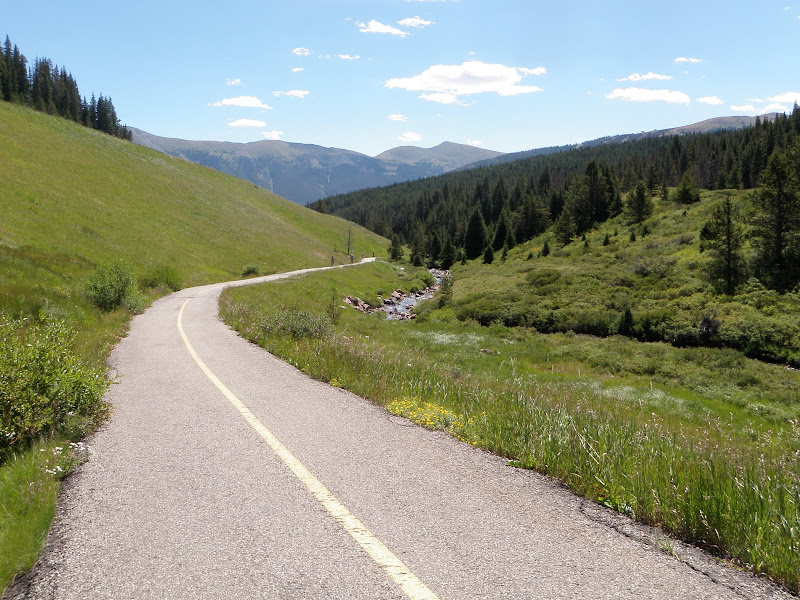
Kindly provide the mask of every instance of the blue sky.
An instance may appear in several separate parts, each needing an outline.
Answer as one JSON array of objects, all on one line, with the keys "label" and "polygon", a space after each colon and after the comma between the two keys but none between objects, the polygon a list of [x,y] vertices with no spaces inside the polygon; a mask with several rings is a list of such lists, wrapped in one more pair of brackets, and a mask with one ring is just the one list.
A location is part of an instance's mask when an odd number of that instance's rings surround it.
[{"label": "blue sky", "polygon": [[84,96],[93,92],[111,97],[123,122],[157,135],[189,139],[245,142],[273,139],[352,149],[372,156],[397,145],[433,146],[448,140],[506,152],[579,142],[607,135],[673,127],[719,116],[788,111],[800,100],[800,0],[795,7],[790,0],[648,2],[644,1],[430,0],[271,0],[98,2],[93,0],[28,0],[20,2],[3,1],[0,35],[8,35],[29,59],[46,56],[73,73]]}]

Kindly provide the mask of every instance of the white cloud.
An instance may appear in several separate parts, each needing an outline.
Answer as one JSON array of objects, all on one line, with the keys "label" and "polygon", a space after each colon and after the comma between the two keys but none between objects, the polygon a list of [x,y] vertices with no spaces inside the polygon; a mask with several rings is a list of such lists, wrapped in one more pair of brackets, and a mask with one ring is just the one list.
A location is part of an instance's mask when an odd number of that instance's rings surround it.
[{"label": "white cloud", "polygon": [[649,72],[645,74],[633,73],[627,77],[616,80],[621,82],[626,81],[636,82],[648,80],[670,80],[673,78],[668,75],[657,74],[653,72]]},{"label": "white cloud", "polygon": [[291,53],[298,56],[307,56],[311,54],[311,50],[307,48],[303,47],[298,47],[294,49],[293,49]]},{"label": "white cloud", "polygon": [[420,27],[425,27],[429,25],[433,24],[433,21],[425,20],[418,16],[408,18],[398,21],[398,24],[402,26],[419,28]]},{"label": "white cloud", "polygon": [[227,124],[231,127],[265,127],[266,123],[262,121],[258,120],[246,119],[238,119]]},{"label": "white cloud", "polygon": [[265,138],[269,140],[280,140],[284,133],[283,131],[274,130],[272,131],[266,132],[262,132]]},{"label": "white cloud", "polygon": [[763,108],[763,112],[768,112],[787,113],[791,112],[788,106],[778,103],[770,103]]},{"label": "white cloud", "polygon": [[793,104],[796,103],[800,105],[800,92],[787,92],[774,96],[768,98],[769,101],[779,103],[789,103]]},{"label": "white cloud", "polygon": [[690,98],[683,92],[664,89],[654,90],[632,87],[624,89],[618,87],[610,93],[606,95],[606,99],[621,99],[628,102],[646,102],[661,101],[669,103],[676,103],[689,104]]},{"label": "white cloud", "polygon": [[467,106],[467,104],[459,99],[457,95],[447,92],[438,92],[436,93],[424,93],[420,94],[419,98],[432,102],[443,104],[459,104],[463,106]]},{"label": "white cloud", "polygon": [[535,75],[537,76],[546,74],[547,72],[546,68],[541,66],[533,69],[521,67],[518,67],[517,70],[527,75]]},{"label": "white cloud", "polygon": [[679,63],[689,62],[690,63],[698,63],[703,62],[702,59],[695,58],[679,57],[677,58],[676,58],[674,62]]},{"label": "white cloud", "polygon": [[338,57],[343,60],[356,60],[361,59],[359,55],[339,54]]},{"label": "white cloud", "polygon": [[302,67],[296,67],[292,69],[292,72],[300,72],[304,71],[304,68]]},{"label": "white cloud", "polygon": [[388,115],[387,119],[391,121],[406,122],[408,119],[405,115],[401,114],[390,114],[392,115]]},{"label": "white cloud", "polygon": [[359,28],[359,32],[370,33],[379,33],[397,35],[403,37],[407,36],[408,32],[403,31],[391,26],[383,24],[375,20],[371,20],[367,24],[357,21],[355,23]]},{"label": "white cloud", "polygon": [[482,141],[478,140],[465,140],[466,144],[473,146],[480,146],[484,143]]},{"label": "white cloud", "polygon": [[290,90],[288,91],[274,91],[273,95],[277,97],[285,96],[294,97],[302,99],[311,92],[307,90]]},{"label": "white cloud", "polygon": [[421,140],[421,135],[417,133],[411,132],[407,132],[397,138],[399,140],[405,142],[417,142]]},{"label": "white cloud", "polygon": [[709,96],[705,97],[696,98],[697,102],[717,106],[715,105],[720,105],[725,102],[717,96]]},{"label": "white cloud", "polygon": [[271,109],[271,107],[265,104],[258,98],[254,96],[241,96],[233,98],[225,98],[218,102],[212,103],[209,106],[233,106],[251,108]]},{"label": "white cloud", "polygon": [[736,112],[747,113],[757,113],[762,112],[753,105],[731,105],[730,109]]},{"label": "white cloud", "polygon": [[226,85],[229,86],[237,86],[241,84],[241,79],[237,78],[233,79],[229,79],[226,81]]},{"label": "white cloud", "polygon": [[459,100],[458,96],[492,92],[504,97],[542,91],[541,87],[518,85],[522,78],[530,72],[539,70],[523,69],[505,66],[501,64],[489,64],[478,61],[467,61],[460,65],[434,65],[418,75],[408,78],[395,78],[387,81],[384,87],[423,92],[419,97],[426,100],[446,104],[464,103]]}]

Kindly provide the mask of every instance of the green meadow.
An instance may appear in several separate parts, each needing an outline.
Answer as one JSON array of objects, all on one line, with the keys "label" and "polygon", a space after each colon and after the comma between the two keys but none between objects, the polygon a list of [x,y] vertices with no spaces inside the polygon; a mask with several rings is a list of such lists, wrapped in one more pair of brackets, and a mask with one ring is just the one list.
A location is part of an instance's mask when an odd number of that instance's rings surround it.
[{"label": "green meadow", "polygon": [[[575,492],[704,548],[735,565],[768,576],[797,592],[800,572],[800,431],[797,400],[800,372],[749,358],[741,351],[728,348],[676,347],[665,342],[644,342],[618,335],[605,338],[572,332],[542,334],[530,327],[507,327],[499,319],[484,327],[474,318],[458,318],[459,313],[481,284],[488,294],[527,283],[524,275],[547,259],[528,258],[529,247],[510,254],[506,264],[490,267],[476,262],[456,267],[453,300],[433,299],[419,308],[417,320],[402,322],[387,321],[381,314],[365,315],[340,305],[343,295],[355,295],[375,306],[393,289],[417,287],[425,271],[396,263],[374,263],[346,273],[314,274],[266,285],[226,290],[221,301],[221,316],[244,336],[320,380],[353,391],[427,427],[444,430],[463,440],[508,458],[512,465],[535,469],[563,481]],[[567,259],[568,247],[550,262]]]}]

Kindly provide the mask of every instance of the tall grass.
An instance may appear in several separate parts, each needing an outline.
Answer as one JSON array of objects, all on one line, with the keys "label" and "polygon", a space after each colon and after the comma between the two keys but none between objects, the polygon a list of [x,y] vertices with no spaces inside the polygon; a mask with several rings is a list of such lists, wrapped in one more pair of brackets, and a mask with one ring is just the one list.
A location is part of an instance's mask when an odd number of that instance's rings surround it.
[{"label": "tall grass", "polygon": [[[559,479],[580,494],[651,525],[655,525],[754,572],[771,577],[793,591],[800,591],[800,455],[791,453],[800,439],[797,423],[785,425],[767,441],[758,435],[751,441],[722,420],[710,417],[705,427],[693,429],[669,417],[669,408],[644,416],[620,408],[603,387],[578,378],[535,375],[518,361],[508,341],[463,323],[459,334],[430,323],[384,323],[373,317],[345,313],[335,335],[318,339],[299,339],[258,328],[258,324],[279,296],[308,310],[312,282],[307,280],[285,283],[279,289],[229,290],[222,295],[221,315],[242,334],[316,378],[332,382],[430,427],[444,429],[464,440],[506,457],[516,466],[532,468]],[[455,341],[450,350],[451,357],[433,352],[429,344],[397,342],[415,330],[430,335],[453,336],[460,340],[480,335],[483,344],[495,342],[500,350],[459,363],[458,355],[465,346]],[[495,368],[479,369],[477,360],[494,361]],[[331,288],[328,280],[317,284],[320,290]],[[319,312],[323,311],[323,295],[318,295]],[[649,393],[646,388],[635,393],[644,398]]]}]

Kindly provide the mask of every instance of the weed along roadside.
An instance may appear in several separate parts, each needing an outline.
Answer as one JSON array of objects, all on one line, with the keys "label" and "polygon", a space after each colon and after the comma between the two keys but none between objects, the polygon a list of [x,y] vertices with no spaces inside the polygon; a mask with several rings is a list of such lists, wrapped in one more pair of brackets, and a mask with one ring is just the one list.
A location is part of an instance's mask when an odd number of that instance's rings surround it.
[{"label": "weed along roadside", "polygon": [[[515,466],[534,469],[564,482],[575,492],[648,525],[656,526],[737,566],[771,578],[795,593],[800,589],[800,485],[800,430],[795,419],[781,424],[766,412],[737,410],[718,393],[692,386],[688,379],[653,380],[626,366],[623,357],[651,355],[666,364],[682,364],[687,350],[623,339],[561,334],[542,335],[497,324],[488,327],[455,318],[453,307],[439,296],[418,306],[416,319],[400,323],[352,309],[330,312],[331,299],[351,296],[376,307],[391,290],[410,288],[421,271],[391,263],[374,263],[356,271],[312,274],[263,286],[225,290],[220,301],[221,317],[242,335],[318,379],[349,390],[430,429],[443,430],[468,443],[505,457]],[[740,373],[752,373],[780,388],[787,380],[800,385],[797,372],[742,357],[734,360]],[[713,379],[721,361],[733,361],[728,349],[703,349],[691,364],[696,377]],[[598,352],[617,365],[612,376],[597,365]],[[294,320],[307,325],[275,327]]]}]

